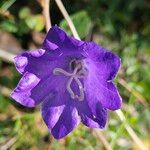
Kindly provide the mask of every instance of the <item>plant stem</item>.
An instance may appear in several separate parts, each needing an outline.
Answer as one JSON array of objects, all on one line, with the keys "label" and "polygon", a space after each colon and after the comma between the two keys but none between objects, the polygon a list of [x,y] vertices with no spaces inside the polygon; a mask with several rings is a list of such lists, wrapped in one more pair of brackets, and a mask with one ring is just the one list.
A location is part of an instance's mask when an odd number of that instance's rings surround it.
[{"label": "plant stem", "polygon": [[50,14],[50,0],[45,0],[44,2],[43,11],[45,19],[46,27],[46,31],[48,32],[51,27],[51,23]]},{"label": "plant stem", "polygon": [[80,40],[80,38],[78,34],[72,21],[70,17],[63,4],[61,0],[55,0],[55,1],[59,8],[64,17],[68,24],[71,30],[73,35],[76,39]]},{"label": "plant stem", "polygon": [[0,57],[1,59],[6,61],[10,63],[12,63],[14,60],[15,55],[2,49],[0,49]]}]

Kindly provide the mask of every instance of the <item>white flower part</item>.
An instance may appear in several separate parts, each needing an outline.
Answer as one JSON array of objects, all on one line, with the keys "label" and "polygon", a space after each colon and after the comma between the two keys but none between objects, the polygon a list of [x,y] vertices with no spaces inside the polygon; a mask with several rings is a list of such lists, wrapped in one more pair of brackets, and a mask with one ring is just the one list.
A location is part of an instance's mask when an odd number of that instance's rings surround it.
[{"label": "white flower part", "polygon": [[[70,73],[61,68],[56,68],[53,70],[53,74],[55,75],[59,75],[62,74],[66,76],[70,77],[66,85],[66,88],[72,99],[78,99],[79,101],[83,101],[84,99],[84,88],[80,80],[78,79],[83,78],[88,74],[85,72],[87,70],[83,69],[83,68],[80,63],[79,65],[77,65],[74,69],[73,73]],[[75,94],[71,88],[71,85],[74,79],[75,83],[76,82],[79,88],[80,95],[79,96]]]}]

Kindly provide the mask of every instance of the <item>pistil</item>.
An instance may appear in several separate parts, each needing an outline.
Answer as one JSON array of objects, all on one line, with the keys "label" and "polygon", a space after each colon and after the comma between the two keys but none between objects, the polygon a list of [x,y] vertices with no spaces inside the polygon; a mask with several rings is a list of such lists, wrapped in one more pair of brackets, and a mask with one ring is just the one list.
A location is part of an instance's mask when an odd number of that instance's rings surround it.
[{"label": "pistil", "polygon": [[[78,79],[83,78],[84,78],[86,73],[85,74],[85,69],[83,69],[82,65],[78,63],[75,67],[73,71],[73,73],[70,73],[61,68],[55,68],[53,71],[54,74],[57,75],[63,74],[64,75],[68,77],[70,77],[66,85],[66,88],[72,99],[78,99],[80,101],[84,100],[84,88],[80,80]],[[80,95],[79,96],[75,94],[71,87],[71,83],[72,85],[73,80],[77,83],[79,90]]]}]

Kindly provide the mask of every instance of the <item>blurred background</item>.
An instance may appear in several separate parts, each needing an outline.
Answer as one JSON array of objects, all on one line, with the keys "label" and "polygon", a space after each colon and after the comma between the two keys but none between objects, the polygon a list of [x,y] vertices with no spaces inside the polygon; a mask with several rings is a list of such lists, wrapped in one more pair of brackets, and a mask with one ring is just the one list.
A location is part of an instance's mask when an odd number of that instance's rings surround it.
[{"label": "blurred background", "polygon": [[[121,150],[139,150],[139,147],[126,130],[124,122],[120,121],[115,112],[109,112],[108,124],[105,130],[101,131],[97,136],[92,129],[87,128],[81,124],[70,134],[65,138],[58,141],[53,138],[48,131],[43,121],[38,106],[34,109],[27,109],[11,100],[9,96],[10,92],[16,85],[21,77],[19,73],[16,70],[12,62],[12,57],[24,50],[31,50],[40,47],[46,34],[45,21],[45,17],[43,12],[45,0],[0,0],[0,150],[4,149],[33,150],[66,150],[101,150],[106,149]],[[148,149],[150,149],[150,111],[149,107],[150,99],[150,40],[148,37],[150,33],[150,17],[148,13],[150,9],[150,1],[146,0],[112,0],[108,1],[104,0],[64,0],[62,1],[70,16],[81,39],[91,41],[91,40],[117,53],[122,58],[122,67],[115,81],[123,100],[122,110],[126,118],[126,123],[133,128],[136,134]],[[71,35],[70,29],[54,0],[50,0],[50,16],[52,25],[56,24],[63,28],[67,33]]]}]

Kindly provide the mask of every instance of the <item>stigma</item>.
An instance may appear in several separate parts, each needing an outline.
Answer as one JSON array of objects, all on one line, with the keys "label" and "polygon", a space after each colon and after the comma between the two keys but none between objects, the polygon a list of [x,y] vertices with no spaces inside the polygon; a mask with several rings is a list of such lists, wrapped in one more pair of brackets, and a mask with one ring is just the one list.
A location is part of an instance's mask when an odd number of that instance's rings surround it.
[{"label": "stigma", "polygon": [[[87,73],[87,71],[84,67],[83,62],[81,60],[77,60],[73,59],[70,63],[70,70],[72,70],[72,72],[71,73],[61,68],[56,68],[53,70],[53,74],[55,75],[59,75],[63,74],[65,76],[69,77],[69,78],[66,85],[66,89],[70,95],[70,96],[72,99],[76,99],[80,101],[83,101],[85,96],[84,95],[84,86],[83,86],[81,81],[79,80],[82,78],[86,77]],[[75,94],[76,93],[72,90],[71,85],[74,80],[77,83],[79,91],[79,95]]]}]

